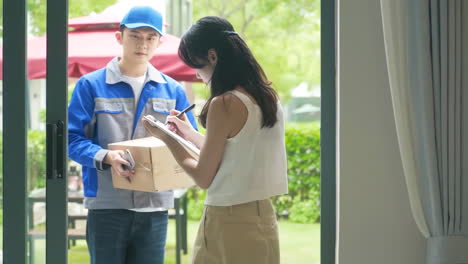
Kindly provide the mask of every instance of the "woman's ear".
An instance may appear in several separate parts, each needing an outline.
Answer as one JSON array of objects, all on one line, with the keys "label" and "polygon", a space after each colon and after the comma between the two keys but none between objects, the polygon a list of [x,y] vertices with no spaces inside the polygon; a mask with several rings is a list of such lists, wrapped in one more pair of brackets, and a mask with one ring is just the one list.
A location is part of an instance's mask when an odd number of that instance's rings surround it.
[{"label": "woman's ear", "polygon": [[213,65],[217,63],[217,54],[214,48],[208,50],[208,61]]}]

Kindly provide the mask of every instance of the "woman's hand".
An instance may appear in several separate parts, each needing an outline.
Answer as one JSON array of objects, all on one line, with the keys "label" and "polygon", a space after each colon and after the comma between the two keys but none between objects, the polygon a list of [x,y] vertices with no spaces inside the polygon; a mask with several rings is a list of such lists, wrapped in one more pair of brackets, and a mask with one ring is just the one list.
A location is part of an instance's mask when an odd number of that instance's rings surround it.
[{"label": "woman's hand", "polygon": [[167,118],[168,126],[169,129],[183,138],[187,140],[191,141],[190,135],[197,131],[192,127],[192,126],[186,115],[187,114],[184,114],[178,118],[175,116],[181,112],[176,110],[172,110],[171,109],[170,114]]},{"label": "woman's hand", "polygon": [[144,119],[142,121],[146,131],[151,135],[162,140],[164,140],[168,135],[165,133],[160,129],[151,125],[150,122]]}]

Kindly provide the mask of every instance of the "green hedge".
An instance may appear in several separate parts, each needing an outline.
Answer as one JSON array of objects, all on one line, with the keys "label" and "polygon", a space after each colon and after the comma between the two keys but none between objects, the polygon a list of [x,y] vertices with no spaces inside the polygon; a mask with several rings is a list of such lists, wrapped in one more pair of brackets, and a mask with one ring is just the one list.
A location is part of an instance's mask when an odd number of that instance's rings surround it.
[{"label": "green hedge", "polygon": [[36,188],[41,188],[45,187],[46,163],[46,146],[45,144],[46,140],[46,136],[45,131],[35,130],[29,130],[28,133],[27,156],[28,160],[28,171],[27,169],[28,177],[28,191],[31,191]]},{"label": "green hedge", "polygon": [[[289,219],[294,222],[307,223],[318,222],[320,215],[320,128],[318,123],[300,123],[298,124],[288,124],[285,131],[286,146],[288,158],[288,180],[289,194],[286,196],[290,198],[285,200],[290,201],[288,213]],[[276,203],[277,198],[272,198],[277,209],[280,204]]]},{"label": "green hedge", "polygon": [[[279,217],[287,218],[293,222],[306,223],[318,222],[320,219],[320,129],[318,123],[287,123],[285,130],[285,139],[288,163],[288,181],[289,194],[271,198]],[[188,218],[195,220],[200,219],[203,206],[203,201],[206,195],[204,191],[195,187],[190,189],[188,193],[189,201]]]},{"label": "green hedge", "polygon": [[[27,157],[27,162],[28,170],[27,168],[28,180],[27,184],[28,188],[28,192],[35,188],[40,188],[45,187],[46,162],[45,143],[45,132],[37,130],[28,130]],[[3,178],[3,144],[2,137],[0,137],[0,194],[2,194]]]}]

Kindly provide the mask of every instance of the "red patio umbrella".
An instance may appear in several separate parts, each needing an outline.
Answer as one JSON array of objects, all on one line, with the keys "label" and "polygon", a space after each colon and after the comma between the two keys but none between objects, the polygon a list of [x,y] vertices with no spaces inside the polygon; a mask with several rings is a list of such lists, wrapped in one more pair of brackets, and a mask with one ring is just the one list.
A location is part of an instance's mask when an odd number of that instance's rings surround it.
[{"label": "red patio umbrella", "polygon": [[[69,77],[79,77],[85,74],[106,66],[109,61],[116,56],[121,55],[121,47],[116,40],[114,34],[118,27],[120,19],[116,19],[108,16],[96,15],[98,16],[82,17],[69,20],[69,26],[75,29],[68,33],[68,73]],[[161,40],[161,44],[157,49],[154,57],[150,61],[158,70],[170,76],[178,81],[187,81],[191,82],[198,81],[195,71],[184,64],[178,57],[177,52],[180,40],[176,37],[165,33]],[[46,77],[46,36],[42,36],[28,41],[28,79],[38,79]],[[0,80],[3,76],[3,52],[0,52]]]}]

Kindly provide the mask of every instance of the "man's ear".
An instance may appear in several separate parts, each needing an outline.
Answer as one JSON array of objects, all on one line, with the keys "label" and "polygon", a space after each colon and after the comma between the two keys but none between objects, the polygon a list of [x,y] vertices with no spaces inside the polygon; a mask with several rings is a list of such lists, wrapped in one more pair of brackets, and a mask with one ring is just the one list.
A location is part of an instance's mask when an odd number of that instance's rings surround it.
[{"label": "man's ear", "polygon": [[119,31],[116,31],[115,33],[115,37],[117,41],[121,46],[122,44],[123,32]]},{"label": "man's ear", "polygon": [[155,48],[157,48],[161,45],[162,37],[163,36],[158,35],[157,39],[158,37],[157,44],[156,42]]},{"label": "man's ear", "polygon": [[216,64],[217,62],[217,54],[214,48],[208,50],[208,61],[212,64]]}]

